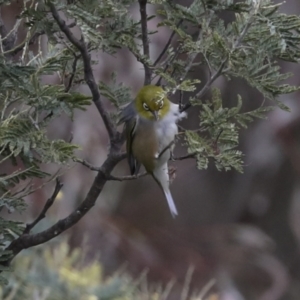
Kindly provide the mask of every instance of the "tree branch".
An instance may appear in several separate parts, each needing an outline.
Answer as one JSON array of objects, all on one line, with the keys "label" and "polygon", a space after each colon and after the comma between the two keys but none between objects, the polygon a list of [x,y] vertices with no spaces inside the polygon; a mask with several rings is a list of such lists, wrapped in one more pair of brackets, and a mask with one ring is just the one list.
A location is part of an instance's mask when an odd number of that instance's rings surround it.
[{"label": "tree branch", "polygon": [[88,168],[93,171],[99,171],[97,172],[101,171],[101,167],[97,167],[91,164],[85,160],[81,159],[76,159],[75,162],[77,162]]},{"label": "tree branch", "polygon": [[[17,54],[21,51],[23,50],[25,43],[26,45],[27,40],[26,39],[14,48],[6,52],[5,54],[10,54],[13,56]],[[47,33],[43,29],[42,31],[34,33],[32,37],[30,39],[28,45],[33,45],[39,37]],[[70,28],[72,28],[76,26],[76,23],[74,22],[71,23],[67,25]],[[53,33],[55,33],[54,31]]]},{"label": "tree branch", "polygon": [[186,155],[177,157],[172,157],[172,160],[177,161],[186,160],[184,159],[194,158],[197,154],[197,152],[193,152]]},{"label": "tree branch", "polygon": [[72,86],[75,75],[76,74],[77,64],[79,57],[78,55],[77,57],[75,53],[74,56],[74,60],[72,66],[72,73],[69,80],[68,84],[65,90],[67,92],[69,92]]},{"label": "tree branch", "polygon": [[61,30],[66,36],[71,43],[80,51],[83,60],[84,68],[84,74],[85,80],[91,91],[94,103],[98,110],[102,118],[111,141],[117,137],[117,132],[115,126],[114,126],[110,117],[106,110],[102,101],[99,89],[94,77],[91,64],[91,58],[86,45],[83,37],[79,40],[74,36],[70,29],[66,24],[64,20],[60,17],[58,12],[55,7],[54,4],[49,1],[47,3],[51,11],[53,17],[59,26]]},{"label": "tree branch", "polygon": [[108,175],[107,180],[116,181],[124,181],[133,180],[143,177],[147,175],[149,175],[149,173],[145,172],[141,173],[140,173],[136,175],[127,175],[118,177],[116,176]]},{"label": "tree branch", "polygon": [[31,223],[27,224],[23,234],[28,234],[32,229],[37,224],[45,217],[48,210],[53,204],[58,194],[63,186],[63,184],[58,180],[60,179],[56,179],[56,183],[54,191],[52,195],[46,202],[41,212],[35,220]]},{"label": "tree branch", "polygon": [[[219,68],[210,78],[206,83],[202,89],[195,95],[195,98],[201,98],[209,89],[213,83],[222,73],[224,67],[228,60],[228,58],[227,58],[225,59],[224,59]],[[191,107],[191,103],[189,102],[187,102],[180,110],[180,112],[182,112],[186,110]]]},{"label": "tree branch", "polygon": [[[147,16],[146,6],[147,4],[147,0],[139,0],[140,9],[141,21],[142,37],[143,49],[143,53],[149,60],[150,56],[149,42],[148,35]],[[145,73],[144,85],[148,85],[151,83],[152,71],[150,67],[149,67],[147,63],[143,63],[144,67]]]},{"label": "tree branch", "polygon": [[[195,95],[196,98],[200,98],[208,91],[212,84],[219,76],[223,74],[224,68],[227,63],[229,59],[228,55],[222,62],[217,71],[210,78],[206,83],[204,87]],[[250,17],[241,33],[239,37],[236,41],[232,46],[231,52],[233,52],[242,42],[251,25],[253,21],[253,17]],[[182,112],[186,110],[191,107],[191,103],[187,102],[181,109],[180,111]],[[209,66],[209,63],[205,56],[206,61],[208,65]],[[210,73],[211,71],[210,66],[209,68]],[[224,71],[228,71],[227,69]]]},{"label": "tree branch", "polygon": [[[174,29],[170,36],[165,46],[160,54],[154,63],[153,66],[156,66],[162,58],[168,49],[176,33],[176,32]],[[182,24],[183,20],[180,20],[176,26],[177,27],[178,27]]]},{"label": "tree branch", "polygon": [[44,243],[52,239],[68,229],[74,225],[94,206],[96,201],[104,186],[110,173],[119,161],[119,157],[115,156],[109,155],[101,167],[101,171],[97,174],[91,187],[85,199],[70,215],[65,218],[60,220],[49,228],[41,232],[34,234],[24,234],[22,235],[11,243],[6,250],[9,250],[13,252],[13,257],[9,260],[2,264],[5,265],[9,265],[10,261],[21,251],[28,248]]}]

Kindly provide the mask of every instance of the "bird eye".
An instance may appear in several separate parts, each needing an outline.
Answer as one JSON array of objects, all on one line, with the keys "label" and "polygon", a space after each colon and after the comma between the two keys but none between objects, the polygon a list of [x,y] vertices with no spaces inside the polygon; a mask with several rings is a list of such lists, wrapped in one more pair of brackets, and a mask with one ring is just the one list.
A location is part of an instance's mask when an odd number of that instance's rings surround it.
[{"label": "bird eye", "polygon": [[145,103],[143,103],[143,107],[147,112],[149,109],[149,108],[147,104]]}]

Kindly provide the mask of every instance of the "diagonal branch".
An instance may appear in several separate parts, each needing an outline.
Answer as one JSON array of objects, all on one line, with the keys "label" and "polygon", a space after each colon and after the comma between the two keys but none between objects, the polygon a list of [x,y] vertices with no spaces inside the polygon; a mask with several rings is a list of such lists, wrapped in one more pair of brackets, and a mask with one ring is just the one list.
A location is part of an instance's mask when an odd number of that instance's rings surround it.
[{"label": "diagonal branch", "polygon": [[140,173],[136,175],[131,175],[119,176],[121,177],[109,175],[107,178],[107,180],[116,181],[124,181],[133,180],[149,175],[149,173],[146,172]]},{"label": "diagonal branch", "polygon": [[[210,78],[206,83],[202,89],[195,95],[195,98],[201,98],[209,89],[215,80],[220,76],[229,70],[229,68],[228,68],[224,70],[224,68],[227,63],[229,59],[229,55],[225,58],[224,58],[218,69]],[[253,16],[251,16],[248,20],[241,33],[239,37],[236,41],[232,46],[231,52],[235,51],[238,48],[242,42],[250,27],[253,22]],[[181,112],[186,110],[191,107],[191,103],[187,102],[180,110]],[[205,56],[205,58],[207,63],[209,67],[209,71],[211,72],[211,69],[208,61]]]},{"label": "diagonal branch", "polygon": [[173,162],[174,161],[178,161],[187,159],[191,158],[195,158],[195,157],[197,154],[197,152],[193,152],[182,156],[176,157],[172,157]]},{"label": "diagonal branch", "polygon": [[[148,37],[147,12],[146,10],[147,0],[139,0],[140,9],[141,21],[142,37],[143,49],[143,53],[149,60],[150,56],[149,41]],[[147,85],[151,83],[152,71],[148,64],[143,62],[145,73],[144,85]]]},{"label": "diagonal branch", "polygon": [[77,68],[77,63],[79,58],[80,57],[75,54],[74,55],[74,60],[72,64],[72,71],[67,87],[65,89],[66,92],[69,92],[72,87],[73,81],[75,77]]},{"label": "diagonal branch", "polygon": [[41,212],[35,220],[31,223],[27,224],[23,234],[28,234],[32,229],[34,227],[45,217],[48,210],[53,204],[58,194],[63,186],[63,184],[58,180],[60,179],[56,179],[56,183],[54,191],[52,195],[46,202]]},{"label": "diagonal branch", "polygon": [[64,20],[60,17],[58,12],[53,3],[47,2],[53,17],[57,23],[61,30],[66,36],[71,43],[80,51],[83,60],[84,68],[84,74],[85,80],[91,91],[92,95],[93,101],[99,112],[102,118],[111,141],[115,139],[117,135],[116,129],[110,117],[106,110],[102,101],[99,89],[94,77],[91,64],[91,57],[83,38],[83,37],[79,40],[74,36],[70,29],[66,24]]},{"label": "diagonal branch", "polygon": [[99,171],[84,201],[69,215],[65,218],[58,221],[54,225],[43,231],[35,234],[26,234],[26,233],[22,235],[11,243],[6,250],[12,251],[13,255],[8,261],[2,262],[2,265],[9,265],[10,261],[21,251],[28,248],[44,243],[52,239],[68,229],[74,225],[94,206],[96,201],[104,186],[110,173],[118,162],[120,161],[121,155],[120,157],[116,156],[109,156],[105,161],[101,167],[101,171]]},{"label": "diagonal branch", "polygon": [[[221,75],[226,64],[228,60],[228,58],[227,58],[225,59],[224,59],[219,68],[210,78],[206,83],[202,89],[195,95],[195,98],[201,98],[209,89],[215,80]],[[191,107],[191,103],[189,102],[187,102],[180,110],[181,113]]]},{"label": "diagonal branch", "polygon": [[[13,56],[17,54],[21,51],[22,51],[27,41],[26,37],[23,42],[22,42],[18,45],[12,49],[8,51],[5,52],[5,54],[10,54]],[[45,34],[46,34],[46,32],[45,30],[41,30],[41,31],[34,33],[30,39],[28,43],[28,45],[32,45],[36,42],[39,37]],[[67,25],[70,28],[72,28],[76,26],[76,23],[74,22],[71,23]],[[54,31],[53,33],[55,33]]]},{"label": "diagonal branch", "polygon": [[[176,33],[176,32],[174,29],[170,36],[165,46],[160,54],[154,63],[153,66],[156,66],[160,61],[169,48],[170,45]],[[176,26],[177,27],[178,27],[182,24],[183,20],[180,20]]]},{"label": "diagonal branch", "polygon": [[97,167],[95,166],[83,159],[76,159],[75,162],[77,162],[88,168],[93,171],[99,171],[97,172],[101,171],[101,167]]}]

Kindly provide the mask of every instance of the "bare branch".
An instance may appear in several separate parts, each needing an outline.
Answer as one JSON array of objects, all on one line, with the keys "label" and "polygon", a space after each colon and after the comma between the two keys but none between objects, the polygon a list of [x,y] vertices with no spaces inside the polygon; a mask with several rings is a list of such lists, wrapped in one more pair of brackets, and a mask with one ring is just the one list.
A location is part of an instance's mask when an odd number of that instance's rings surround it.
[{"label": "bare branch", "polygon": [[144,172],[142,173],[140,173],[136,175],[129,175],[118,177],[110,175],[107,178],[107,180],[116,181],[123,181],[134,180],[145,176],[149,174],[150,173]]},{"label": "bare branch", "polygon": [[64,20],[60,17],[58,12],[55,7],[54,4],[50,2],[47,2],[50,9],[53,17],[59,26],[61,30],[66,36],[68,39],[80,52],[83,60],[85,80],[91,91],[94,103],[98,110],[102,118],[106,128],[111,141],[115,139],[117,135],[116,129],[112,122],[112,121],[107,112],[102,101],[99,89],[94,77],[91,64],[91,58],[83,37],[79,40],[74,36],[70,29],[66,24]]},{"label": "bare branch", "polygon": [[69,215],[65,218],[58,221],[54,225],[47,229],[41,232],[34,234],[24,234],[22,235],[11,243],[6,250],[10,250],[13,252],[13,256],[9,261],[3,262],[3,265],[9,265],[10,261],[15,256],[21,251],[28,248],[44,243],[52,239],[60,234],[74,225],[94,206],[96,201],[104,186],[110,173],[119,161],[119,157],[109,156],[108,157],[103,164],[100,171],[95,178],[93,183],[84,201]]},{"label": "bare branch", "polygon": [[100,169],[102,168],[94,166],[85,160],[81,159],[78,159],[74,161],[77,162],[88,168],[93,171],[98,171],[98,172],[102,170]]},{"label": "bare branch", "polygon": [[37,224],[45,217],[48,210],[53,204],[58,194],[63,186],[63,185],[59,180],[57,177],[56,182],[56,183],[54,191],[52,195],[46,202],[44,207],[41,212],[35,220],[31,223],[27,224],[27,225],[23,233],[24,234],[28,234],[36,224]]},{"label": "bare branch", "polygon": [[[141,21],[142,37],[143,49],[143,53],[149,60],[150,56],[149,42],[148,35],[147,16],[146,6],[147,4],[147,0],[139,0],[140,9]],[[149,67],[147,63],[143,63],[144,67],[145,73],[144,85],[147,85],[151,83],[152,71],[150,67]]]}]

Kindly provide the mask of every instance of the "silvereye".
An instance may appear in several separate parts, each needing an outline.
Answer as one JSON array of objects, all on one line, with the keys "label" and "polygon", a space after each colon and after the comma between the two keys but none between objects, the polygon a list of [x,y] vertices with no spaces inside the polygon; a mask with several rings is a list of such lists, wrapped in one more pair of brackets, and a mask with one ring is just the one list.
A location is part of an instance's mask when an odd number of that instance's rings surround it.
[{"label": "silvereye", "polygon": [[169,101],[164,90],[160,87],[152,85],[146,85],[138,93],[134,101],[123,109],[121,121],[125,122],[125,126],[127,138],[127,153],[131,174],[137,174],[142,163],[148,173],[152,175],[155,180],[161,188],[167,200],[172,216],[175,217],[178,213],[169,188],[169,184],[168,161],[170,158],[173,147],[175,136],[178,132],[176,122],[180,119],[185,116],[185,113],[180,113],[179,106]]}]

